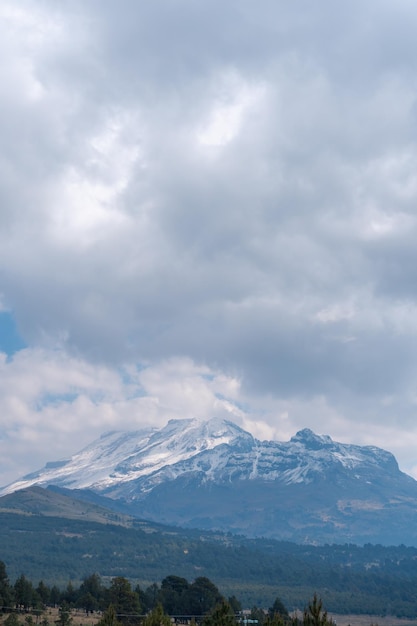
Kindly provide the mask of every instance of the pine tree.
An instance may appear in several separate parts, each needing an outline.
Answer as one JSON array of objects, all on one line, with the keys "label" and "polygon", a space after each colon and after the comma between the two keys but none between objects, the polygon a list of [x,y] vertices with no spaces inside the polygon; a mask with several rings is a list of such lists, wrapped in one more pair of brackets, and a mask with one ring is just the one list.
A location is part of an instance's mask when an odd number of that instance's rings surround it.
[{"label": "pine tree", "polygon": [[96,626],[121,626],[121,622],[118,621],[116,612],[114,607],[111,603],[103,614],[101,619],[99,621]]},{"label": "pine tree", "polygon": [[304,611],[303,618],[303,626],[335,626],[335,622],[328,618],[327,611],[324,610],[322,600],[317,597],[317,594],[314,594],[313,599],[308,606]]},{"label": "pine tree", "polygon": [[77,599],[77,606],[85,609],[86,613],[93,612],[98,609],[98,601],[90,592],[87,592]]},{"label": "pine tree", "polygon": [[222,603],[224,600],[217,587],[206,577],[198,577],[190,586],[187,595],[189,599],[190,615],[203,615],[209,612],[218,604]]},{"label": "pine tree", "polygon": [[64,602],[59,609],[59,616],[58,620],[55,621],[56,626],[69,626],[72,622],[71,611],[70,607],[68,603]]},{"label": "pine tree", "polygon": [[110,604],[113,604],[119,621],[125,624],[133,624],[137,622],[137,617],[141,612],[141,610],[138,596],[131,588],[130,582],[125,577],[114,577],[108,590],[108,599]]},{"label": "pine tree", "polygon": [[206,616],[202,622],[203,626],[236,626],[236,618],[234,612],[230,606],[227,602],[223,602],[220,604],[216,605],[209,615]]},{"label": "pine tree", "polygon": [[95,573],[85,578],[84,579],[79,589],[79,596],[82,597],[94,598],[98,606],[102,600],[104,595],[104,588],[102,584],[101,579],[99,575]]},{"label": "pine tree", "polygon": [[13,600],[13,590],[9,582],[8,575],[7,577],[6,567],[3,561],[0,561],[0,607],[11,607]]},{"label": "pine tree", "polygon": [[142,623],[142,626],[171,626],[171,620],[169,616],[165,613],[161,604],[157,604],[157,605],[145,618]]},{"label": "pine tree", "polygon": [[38,585],[36,589],[36,591],[40,598],[43,605],[49,604],[48,603],[50,599],[50,594],[51,592],[48,586],[41,580]]},{"label": "pine tree", "polygon": [[33,606],[34,602],[34,589],[32,583],[22,574],[16,581],[14,585],[14,590],[16,607],[17,605],[26,609]]},{"label": "pine tree", "polygon": [[269,614],[272,618],[274,615],[278,615],[285,619],[289,617],[287,608],[285,606],[278,596],[276,598],[273,604],[269,609]]}]

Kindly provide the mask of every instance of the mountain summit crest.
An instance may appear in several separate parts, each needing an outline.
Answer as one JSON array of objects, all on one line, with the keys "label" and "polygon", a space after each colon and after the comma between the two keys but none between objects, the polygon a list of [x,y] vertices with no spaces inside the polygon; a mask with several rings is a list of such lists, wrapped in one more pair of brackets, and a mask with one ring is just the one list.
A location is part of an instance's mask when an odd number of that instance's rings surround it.
[{"label": "mountain summit crest", "polygon": [[399,470],[397,462],[391,453],[373,446],[361,446],[336,442],[327,435],[318,435],[308,428],[300,430],[287,442],[261,441],[231,421],[218,418],[209,420],[193,419],[172,419],[162,428],[149,427],[134,431],[106,433],[67,460],[46,463],[45,467],[5,487],[0,495],[35,485],[76,490],[106,498],[113,507],[156,521],[205,528],[216,528],[256,536],[260,535],[302,541],[363,541],[399,539],[400,544],[411,530],[400,536],[402,516],[407,520],[407,528],[417,528],[417,482]]},{"label": "mountain summit crest", "polygon": [[288,483],[310,483],[330,465],[337,471],[355,468],[357,472],[367,473],[372,468],[388,464],[392,467],[396,466],[395,458],[388,452],[374,447],[364,447],[334,442],[329,435],[316,435],[310,428],[301,429],[286,443],[260,441],[231,421],[216,417],[208,420],[198,419],[171,419],[161,428],[150,427],[134,431],[109,431],[67,460],[47,462],[44,468],[26,476],[3,489],[3,494],[34,485],[46,486],[52,484],[64,487],[82,489],[89,488],[113,497],[124,497],[122,485],[135,484],[135,496],[129,487],[130,498],[140,497],[142,488],[146,491],[160,483],[176,479],[185,473],[197,473],[203,482],[259,479]]},{"label": "mountain summit crest", "polygon": [[296,433],[291,439],[291,442],[298,442],[306,446],[315,447],[319,448],[326,445],[333,445],[333,441],[330,436],[326,435],[319,435],[315,434],[312,430],[308,428],[304,428]]}]

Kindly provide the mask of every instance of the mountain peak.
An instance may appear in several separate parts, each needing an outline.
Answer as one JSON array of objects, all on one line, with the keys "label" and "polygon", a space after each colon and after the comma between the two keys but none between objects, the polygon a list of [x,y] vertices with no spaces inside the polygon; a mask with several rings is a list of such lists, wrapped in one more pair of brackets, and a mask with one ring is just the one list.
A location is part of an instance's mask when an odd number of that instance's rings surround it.
[{"label": "mountain peak", "polygon": [[309,449],[318,449],[334,445],[334,443],[330,436],[326,435],[319,435],[315,434],[312,430],[308,428],[304,428],[296,433],[290,440],[293,443],[298,443],[303,445]]},{"label": "mountain peak", "polygon": [[[356,537],[366,541],[376,541],[375,527],[379,528],[377,537],[403,538],[417,519],[417,482],[401,472],[392,454],[373,446],[361,446],[336,442],[326,435],[318,435],[308,428],[301,429],[288,442],[260,441],[229,420],[216,417],[212,419],[171,419],[163,428],[151,427],[139,430],[107,433],[67,460],[49,463],[42,469],[15,482],[4,489],[3,494],[34,486],[53,486],[58,489],[85,490],[101,499],[110,498],[116,508],[156,521],[203,528],[218,528],[242,534],[261,535],[296,540],[351,541]],[[358,522],[364,530],[358,535]]]}]

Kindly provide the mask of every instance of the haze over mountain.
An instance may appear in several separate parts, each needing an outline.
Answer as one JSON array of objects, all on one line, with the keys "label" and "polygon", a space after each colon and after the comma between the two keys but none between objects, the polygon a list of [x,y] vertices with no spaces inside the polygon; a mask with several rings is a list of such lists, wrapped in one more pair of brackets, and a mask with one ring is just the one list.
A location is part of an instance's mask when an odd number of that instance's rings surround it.
[{"label": "haze over mountain", "polygon": [[129,432],[109,432],[67,460],[54,461],[2,489],[1,494],[37,485],[89,491],[107,498],[110,506],[151,520],[190,527],[227,530],[253,536],[263,536],[307,542],[403,543],[417,545],[417,481],[400,471],[394,455],[377,447],[349,445],[335,442],[328,436],[315,434],[309,429],[301,430],[287,442],[260,441],[233,423],[224,419],[195,420],[172,420],[162,429],[152,428]]}]

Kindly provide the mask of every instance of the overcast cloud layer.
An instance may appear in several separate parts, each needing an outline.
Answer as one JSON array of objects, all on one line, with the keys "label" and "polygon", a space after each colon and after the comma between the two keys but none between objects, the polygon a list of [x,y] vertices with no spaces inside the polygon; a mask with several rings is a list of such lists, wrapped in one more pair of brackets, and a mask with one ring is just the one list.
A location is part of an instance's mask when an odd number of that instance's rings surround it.
[{"label": "overcast cloud layer", "polygon": [[229,416],[259,437],[286,440],[304,426],[343,442],[378,445],[394,452],[402,469],[417,476],[417,39],[417,5],[414,1],[324,2],[155,0],[151,2],[3,1],[0,7],[0,310],[14,319],[21,342],[17,351],[3,355],[0,364],[0,485],[52,460],[68,456],[106,430],[164,424],[170,417]]}]

